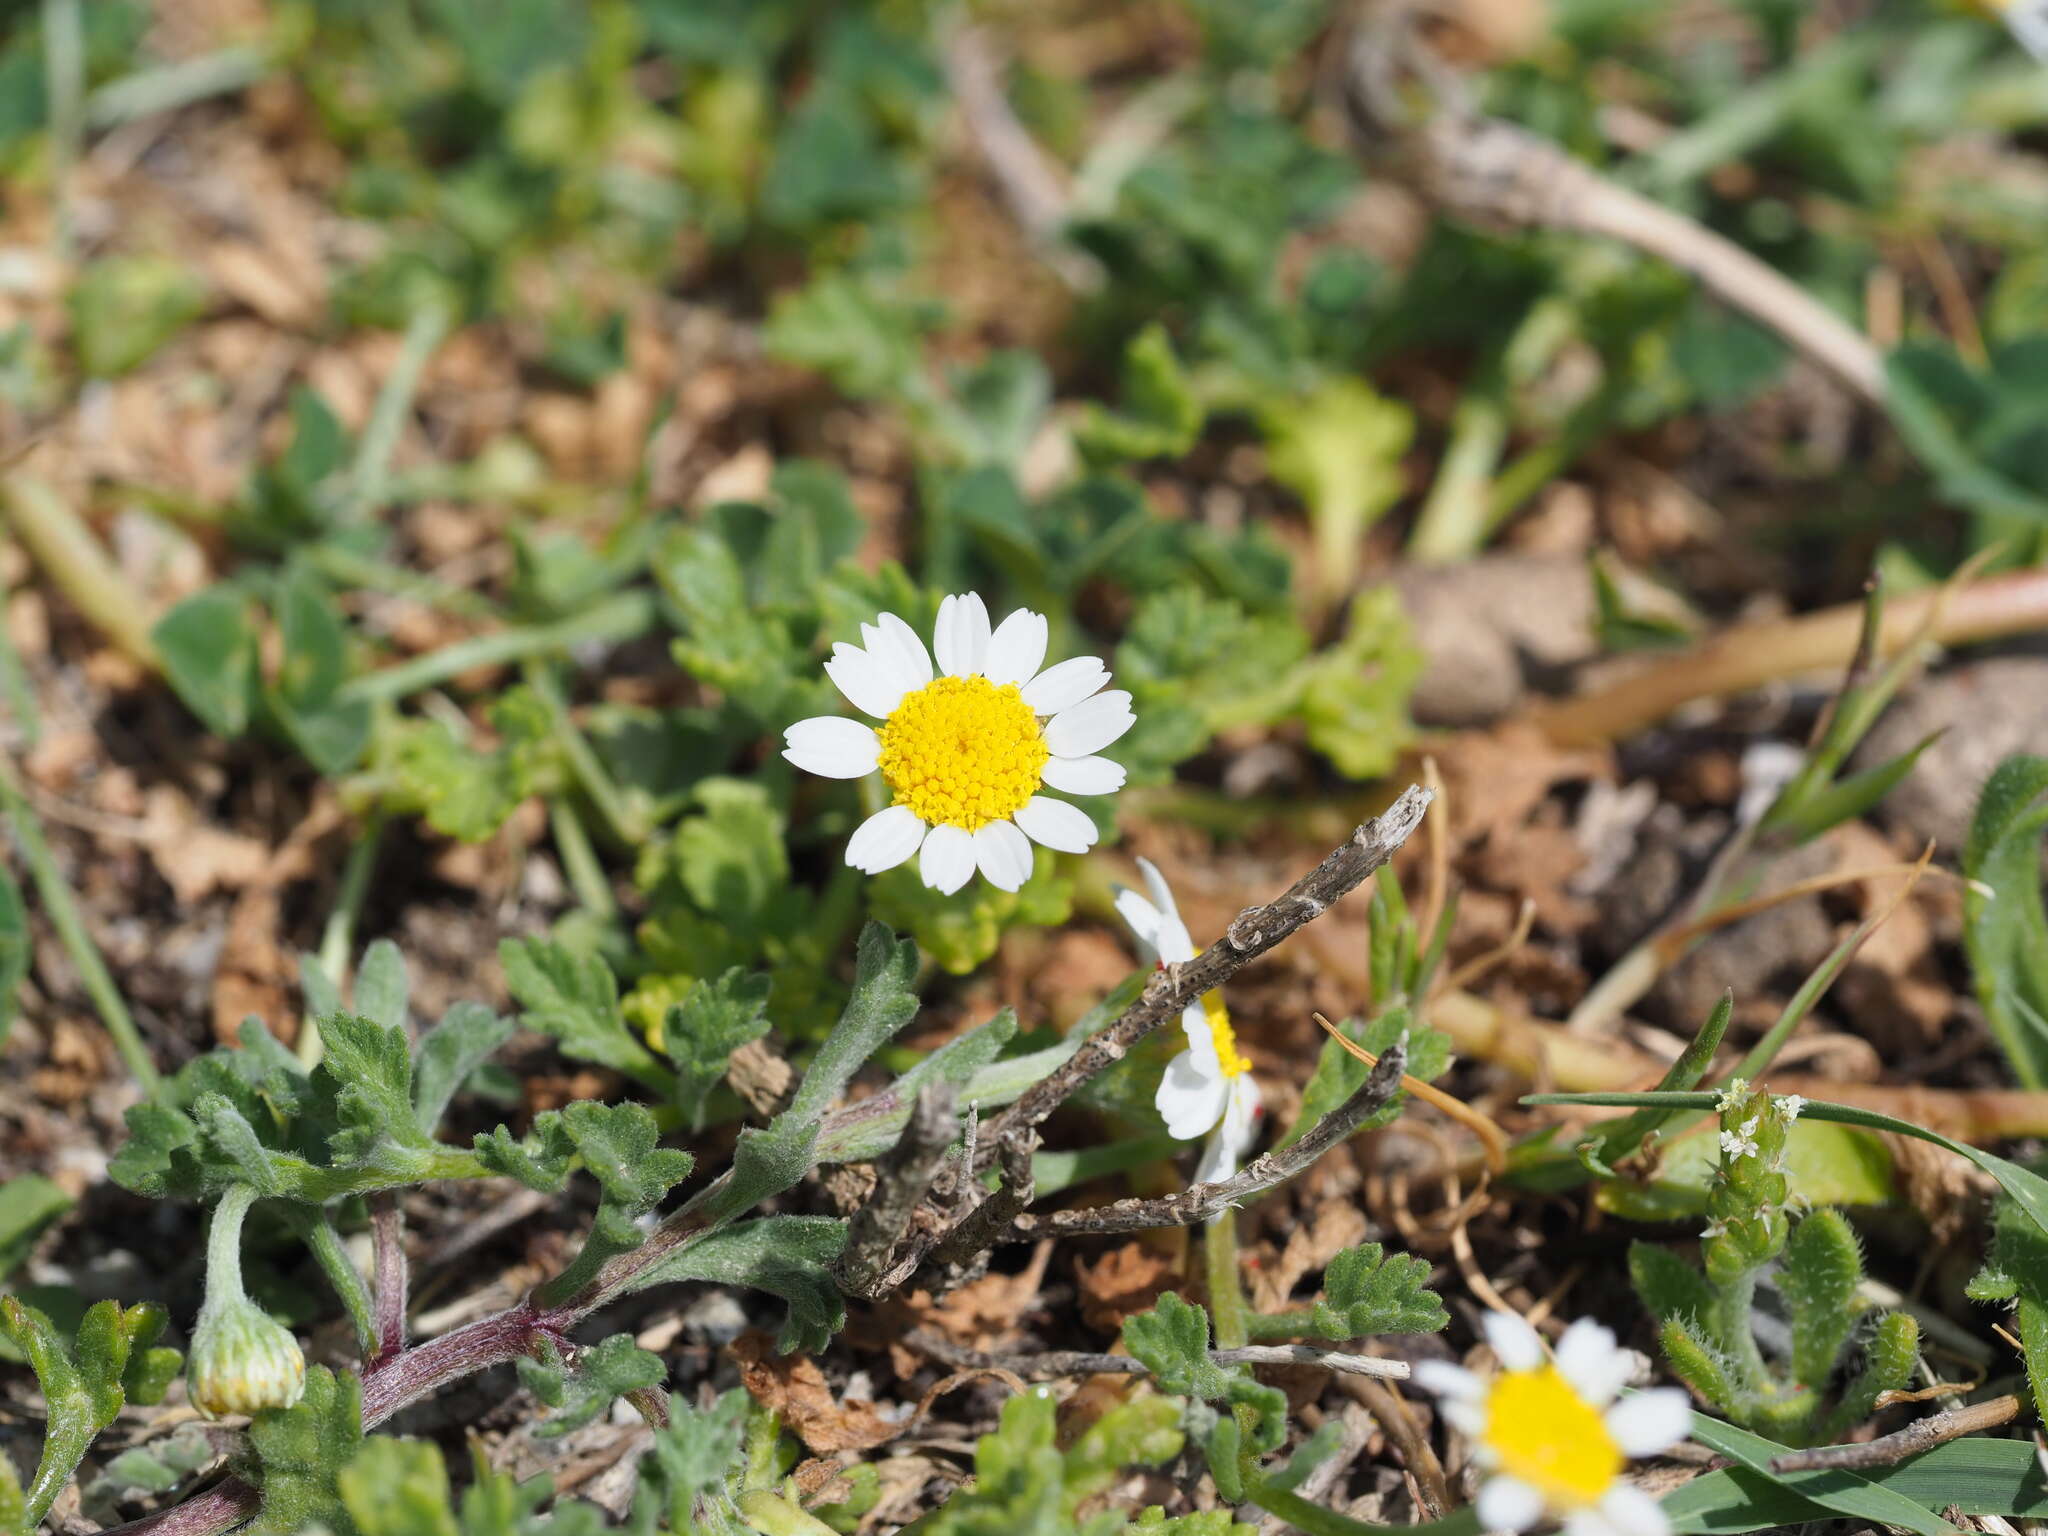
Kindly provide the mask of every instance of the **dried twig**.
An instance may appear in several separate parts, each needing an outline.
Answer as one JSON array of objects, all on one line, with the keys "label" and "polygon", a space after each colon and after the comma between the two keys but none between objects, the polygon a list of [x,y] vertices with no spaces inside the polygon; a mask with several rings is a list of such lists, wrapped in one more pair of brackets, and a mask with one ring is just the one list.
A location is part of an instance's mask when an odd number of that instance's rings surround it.
[{"label": "dried twig", "polygon": [[1387,1104],[1399,1088],[1406,1057],[1405,1042],[1397,1042],[1385,1051],[1361,1088],[1292,1145],[1263,1155],[1228,1179],[1193,1185],[1174,1195],[1152,1199],[1127,1199],[1103,1206],[1018,1217],[1001,1241],[1027,1241],[1050,1236],[1115,1233],[1162,1227],[1194,1225],[1301,1172],[1331,1148],[1348,1138],[1364,1120]]},{"label": "dried twig", "polygon": [[2007,1394],[1987,1401],[1926,1416],[1898,1431],[1863,1443],[1829,1446],[1794,1451],[1771,1459],[1770,1470],[1774,1473],[1835,1469],[1856,1469],[1890,1465],[1950,1440],[2008,1423],[2017,1415],[2020,1405],[2017,1395]]},{"label": "dried twig", "polygon": [[944,41],[943,62],[947,81],[968,129],[1013,217],[1033,241],[1044,245],[1054,241],[1067,216],[1068,195],[1059,172],[1018,120],[1003,92],[1000,71],[986,34],[972,25],[953,27]]},{"label": "dried twig", "polygon": [[[957,1369],[1005,1370],[1029,1381],[1090,1374],[1144,1374],[1147,1368],[1138,1360],[1126,1355],[1077,1351],[1001,1354],[969,1350],[929,1330],[917,1329],[906,1335],[905,1342]],[[1383,1379],[1406,1379],[1411,1372],[1407,1362],[1315,1348],[1307,1345],[1260,1345],[1208,1351],[1211,1359],[1220,1364],[1312,1365],[1347,1375]]]},{"label": "dried twig", "polygon": [[[1716,232],[1605,177],[1554,144],[1512,124],[1483,116],[1466,103],[1461,86],[1397,11],[1383,24],[1361,26],[1353,38],[1343,88],[1344,114],[1360,150],[1389,163],[1431,203],[1480,227],[1553,229],[1619,240],[1693,275],[1715,296],[1772,330],[1858,397],[1882,408],[1886,399],[1883,361],[1874,345],[1795,283]],[[1417,82],[1430,106],[1416,117]]]},{"label": "dried twig", "polygon": [[1442,1517],[1457,1504],[1444,1468],[1428,1438],[1400,1395],[1367,1377],[1349,1377],[1339,1383],[1341,1390],[1371,1413],[1400,1454],[1403,1464],[1414,1479],[1423,1515],[1432,1520]]},{"label": "dried twig", "polygon": [[836,1280],[849,1294],[871,1298],[882,1294],[908,1276],[894,1276],[891,1260],[916,1211],[929,1192],[955,1137],[957,1084],[937,1080],[920,1091],[906,1132],[895,1148],[876,1164],[877,1183],[870,1199],[852,1216],[846,1246],[835,1268]]}]

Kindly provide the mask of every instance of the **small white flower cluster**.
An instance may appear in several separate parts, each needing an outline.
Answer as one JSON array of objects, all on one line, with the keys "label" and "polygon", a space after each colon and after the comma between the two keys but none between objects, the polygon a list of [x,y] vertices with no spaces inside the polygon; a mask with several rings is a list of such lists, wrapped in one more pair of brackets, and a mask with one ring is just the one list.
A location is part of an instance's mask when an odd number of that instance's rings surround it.
[{"label": "small white flower cluster", "polygon": [[1761,1123],[1762,1116],[1760,1111],[1735,1130],[1723,1130],[1720,1135],[1720,1144],[1724,1159],[1732,1161],[1758,1154],[1759,1150],[1756,1133]]}]

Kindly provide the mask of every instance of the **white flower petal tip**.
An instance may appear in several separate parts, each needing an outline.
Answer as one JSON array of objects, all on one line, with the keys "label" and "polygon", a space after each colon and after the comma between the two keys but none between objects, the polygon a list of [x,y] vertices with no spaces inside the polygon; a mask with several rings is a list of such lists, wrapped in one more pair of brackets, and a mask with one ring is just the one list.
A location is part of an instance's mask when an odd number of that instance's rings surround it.
[{"label": "white flower petal tip", "polygon": [[926,886],[950,896],[961,889],[977,870],[973,836],[959,827],[939,826],[931,829],[924,839],[920,859],[920,874]]},{"label": "white flower petal tip", "polygon": [[1475,1510],[1483,1526],[1489,1531],[1520,1532],[1537,1524],[1545,1516],[1545,1501],[1539,1489],[1512,1477],[1498,1475],[1488,1478],[1482,1485],[1475,1503]]},{"label": "white flower petal tip", "polygon": [[977,593],[948,595],[941,601],[934,632],[934,649],[939,668],[947,675],[968,676],[982,671],[991,634],[990,624],[985,604]]},{"label": "white flower petal tip", "polygon": [[1692,1431],[1692,1410],[1685,1391],[1675,1388],[1659,1388],[1636,1393],[1609,1407],[1603,1419],[1618,1448],[1628,1457],[1643,1457],[1661,1454],[1684,1441]]},{"label": "white flower petal tip", "polygon": [[992,822],[972,834],[976,864],[983,876],[999,889],[1008,892],[1017,891],[1031,876],[1034,858],[1030,844],[1022,832],[1009,822]]},{"label": "white flower petal tip", "polygon": [[904,807],[892,806],[867,818],[849,840],[845,857],[847,865],[872,876],[901,865],[919,850],[926,833],[926,825]]},{"label": "white flower petal tip", "polygon": [[1229,1088],[1228,1081],[1212,1070],[1205,1073],[1189,1051],[1176,1056],[1168,1063],[1155,1096],[1155,1105],[1165,1122],[1169,1134],[1179,1140],[1193,1140],[1208,1134],[1224,1116]]},{"label": "white flower petal tip", "polygon": [[1500,1311],[1490,1311],[1483,1316],[1482,1325],[1488,1342],[1503,1369],[1510,1371],[1534,1370],[1545,1363],[1545,1353],[1542,1341],[1535,1329],[1518,1314]]},{"label": "white flower petal tip", "polygon": [[831,778],[858,778],[874,771],[879,761],[880,741],[872,729],[856,721],[836,716],[820,716],[796,722],[786,729],[784,758],[805,771]]},{"label": "white flower petal tip", "polygon": [[823,665],[828,677],[855,708],[877,719],[886,718],[899,704],[906,690],[894,667],[864,649],[841,642],[834,645],[832,657]]},{"label": "white flower petal tip", "polygon": [[1043,796],[1034,796],[1015,815],[1016,824],[1030,838],[1057,852],[1086,853],[1097,840],[1096,826],[1086,814],[1073,805]]},{"label": "white flower petal tip", "polygon": [[1633,1368],[1633,1357],[1619,1347],[1612,1331],[1591,1318],[1576,1320],[1560,1339],[1554,1358],[1559,1371],[1579,1394],[1595,1407],[1606,1407],[1626,1383]]},{"label": "white flower petal tip", "polygon": [[1598,1511],[1608,1530],[1616,1536],[1670,1536],[1670,1521],[1658,1501],[1641,1489],[1624,1482],[1619,1482],[1602,1498]]},{"label": "white flower petal tip", "polygon": [[1414,1366],[1413,1378],[1419,1386],[1444,1399],[1475,1404],[1483,1401],[1486,1390],[1484,1380],[1473,1372],[1447,1361],[1427,1360]]},{"label": "white flower petal tip", "polygon": [[1125,690],[1109,689],[1094,694],[1060,711],[1045,725],[1044,738],[1048,749],[1054,756],[1071,758],[1082,757],[1097,753],[1124,735],[1135,723],[1130,694]]},{"label": "white flower petal tip", "polygon": [[1046,669],[1022,688],[1022,698],[1041,716],[1056,715],[1099,692],[1110,680],[1109,670],[1098,657],[1086,656],[1068,659]]},{"label": "white flower petal tip", "polygon": [[1122,789],[1127,779],[1126,769],[1108,758],[1091,755],[1077,758],[1050,757],[1042,770],[1044,782],[1048,787],[1073,795],[1107,795]]},{"label": "white flower petal tip", "polygon": [[883,639],[895,653],[909,688],[922,687],[930,682],[934,675],[932,660],[922,640],[907,622],[894,613],[885,612],[879,616],[877,627]]},{"label": "white flower petal tip", "polygon": [[1044,616],[1026,609],[1018,609],[1009,614],[993,632],[986,648],[982,665],[984,675],[996,684],[1011,683],[1022,685],[1039,672],[1049,641],[1049,624]]}]

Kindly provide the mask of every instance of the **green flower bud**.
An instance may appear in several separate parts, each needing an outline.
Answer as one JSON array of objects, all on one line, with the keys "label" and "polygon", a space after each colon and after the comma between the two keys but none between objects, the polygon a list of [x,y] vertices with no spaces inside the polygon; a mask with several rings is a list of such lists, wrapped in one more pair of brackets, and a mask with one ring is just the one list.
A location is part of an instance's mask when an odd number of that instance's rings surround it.
[{"label": "green flower bud", "polygon": [[305,1359],[293,1335],[245,1296],[240,1269],[240,1242],[243,1220],[258,1194],[250,1186],[236,1185],[224,1193],[216,1209],[208,1238],[205,1298],[195,1326],[187,1364],[188,1389],[193,1404],[208,1418],[291,1407],[299,1401],[305,1386]]},{"label": "green flower bud", "polygon": [[305,1361],[294,1335],[243,1295],[217,1302],[213,1297],[202,1307],[191,1344],[187,1383],[193,1404],[208,1418],[290,1407],[299,1401],[305,1386]]},{"label": "green flower bud", "polygon": [[1788,1187],[1784,1169],[1787,1133],[1799,1107],[1781,1108],[1764,1092],[1737,1078],[1719,1098],[1721,1160],[1707,1200],[1709,1223],[1702,1235],[1702,1258],[1708,1278],[1723,1288],[1766,1264],[1782,1252],[1789,1232],[1786,1211]]}]

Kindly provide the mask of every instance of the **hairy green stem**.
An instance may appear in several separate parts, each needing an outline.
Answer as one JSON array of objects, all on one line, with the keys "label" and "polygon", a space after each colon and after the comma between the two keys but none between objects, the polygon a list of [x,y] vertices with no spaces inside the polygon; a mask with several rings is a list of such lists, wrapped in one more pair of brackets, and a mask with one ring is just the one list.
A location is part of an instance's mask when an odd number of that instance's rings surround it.
[{"label": "hairy green stem", "polygon": [[1242,1290],[1241,1267],[1236,1228],[1238,1213],[1234,1207],[1227,1207],[1206,1222],[1204,1240],[1205,1275],[1215,1332],[1215,1348],[1240,1349],[1249,1343],[1248,1305]]},{"label": "hairy green stem", "polygon": [[341,511],[345,519],[355,520],[370,516],[385,500],[391,460],[416,395],[424,367],[448,329],[449,317],[436,305],[424,306],[413,314],[408,324],[398,357],[375,402],[360,440]]},{"label": "hairy green stem", "polygon": [[[383,813],[372,810],[366,818],[361,833],[349,851],[334,906],[325,925],[317,963],[338,991],[343,984],[353,951],[356,929],[379,849],[384,823]],[[315,1018],[309,1011],[302,1020],[297,1045],[297,1057],[309,1071],[323,1058],[324,1044]]]},{"label": "hairy green stem", "polygon": [[304,1224],[302,1237],[342,1303],[355,1329],[363,1357],[367,1360],[375,1355],[380,1340],[372,1299],[362,1276],[348,1253],[332,1221],[324,1212]]},{"label": "hairy green stem", "polygon": [[242,1230],[247,1213],[260,1196],[252,1184],[234,1184],[224,1192],[217,1204],[209,1227],[206,1248],[206,1286],[209,1303],[217,1293],[226,1300],[244,1299],[241,1263]]},{"label": "hairy green stem", "polygon": [[584,908],[601,922],[610,923],[617,917],[617,905],[601,863],[575,810],[563,797],[555,796],[547,801],[551,828],[564,871]]}]

